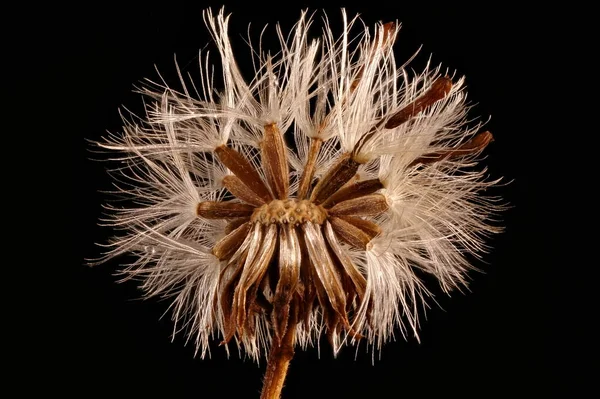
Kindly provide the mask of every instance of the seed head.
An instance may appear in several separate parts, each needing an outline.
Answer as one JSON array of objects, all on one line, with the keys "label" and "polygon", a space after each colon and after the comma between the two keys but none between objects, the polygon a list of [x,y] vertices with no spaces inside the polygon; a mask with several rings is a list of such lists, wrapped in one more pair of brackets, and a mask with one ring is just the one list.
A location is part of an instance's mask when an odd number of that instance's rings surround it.
[{"label": "seed head", "polygon": [[175,328],[185,327],[203,357],[208,351],[210,339],[217,336],[223,344],[235,342],[256,359],[264,355],[271,342],[279,342],[292,330],[295,345],[308,346],[325,333],[336,351],[344,344],[365,340],[378,349],[398,331],[418,336],[418,309],[428,294],[419,277],[419,272],[436,276],[445,292],[464,284],[470,256],[485,252],[484,237],[500,230],[491,223],[491,217],[503,207],[482,192],[499,182],[486,180],[485,171],[477,168],[479,156],[492,139],[490,132],[478,133],[482,126],[467,127],[464,80],[443,74],[440,68],[429,68],[415,76],[396,64],[392,48],[400,25],[385,23],[370,31],[343,15],[344,30],[338,39],[325,21],[321,39],[308,39],[312,19],[304,12],[288,37],[276,28],[281,47],[275,56],[253,47],[255,74],[249,83],[242,77],[227,34],[229,16],[206,11],[204,16],[221,58],[222,87],[216,88],[208,58],[201,55],[201,76],[191,84],[181,76],[182,90],[149,81],[141,90],[148,98],[145,117],[124,119],[123,133],[109,136],[98,145],[121,154],[117,185],[119,194],[132,200],[128,208],[109,207],[108,224],[120,231],[103,259],[131,253],[135,259],[123,269],[128,276],[139,277],[148,296],[171,296]]}]

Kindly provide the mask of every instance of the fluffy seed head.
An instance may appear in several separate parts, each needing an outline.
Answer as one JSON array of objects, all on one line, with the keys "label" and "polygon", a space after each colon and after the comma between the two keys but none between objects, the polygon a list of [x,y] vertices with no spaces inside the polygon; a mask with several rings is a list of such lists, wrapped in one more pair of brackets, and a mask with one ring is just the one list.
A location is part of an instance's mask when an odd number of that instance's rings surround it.
[{"label": "fluffy seed head", "polygon": [[171,296],[175,328],[185,328],[203,357],[207,353],[211,339],[216,338],[225,344],[236,343],[255,359],[263,356],[271,341],[280,339],[292,328],[297,346],[309,346],[324,333],[337,351],[343,344],[365,340],[378,349],[397,332],[417,336],[419,308],[428,292],[419,278],[419,272],[436,276],[445,292],[464,284],[470,258],[486,251],[485,237],[500,230],[491,223],[492,216],[503,208],[494,197],[484,196],[482,192],[499,182],[486,180],[485,169],[477,168],[479,156],[492,139],[490,132],[479,133],[481,125],[467,127],[464,80],[444,75],[438,66],[414,75],[396,64],[392,48],[400,25],[389,23],[365,29],[342,13],[345,30],[336,38],[325,20],[321,38],[310,39],[311,18],[304,12],[288,36],[276,28],[281,47],[274,56],[253,47],[255,71],[251,81],[243,79],[227,34],[229,15],[207,11],[203,14],[221,59],[222,87],[215,87],[208,57],[201,56],[201,75],[191,83],[182,77],[179,91],[164,84],[150,82],[141,90],[148,98],[145,117],[125,119],[123,130],[98,144],[119,154],[117,193],[130,199],[126,207],[109,206],[107,223],[118,231],[103,259],[131,253],[135,259],[123,269],[128,276],[139,277],[148,296]]}]

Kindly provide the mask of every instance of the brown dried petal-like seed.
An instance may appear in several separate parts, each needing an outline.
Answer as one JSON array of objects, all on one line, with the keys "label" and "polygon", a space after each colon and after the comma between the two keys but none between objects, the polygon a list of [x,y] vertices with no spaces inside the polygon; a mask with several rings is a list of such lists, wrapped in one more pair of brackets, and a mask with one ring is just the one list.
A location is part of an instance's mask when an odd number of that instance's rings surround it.
[{"label": "brown dried petal-like seed", "polygon": [[328,211],[330,215],[339,216],[376,216],[388,210],[387,202],[384,196],[380,194],[374,194],[365,196],[341,202],[337,204]]},{"label": "brown dried petal-like seed", "polygon": [[204,201],[197,205],[197,215],[207,219],[221,219],[245,217],[251,216],[254,209],[254,207],[249,205],[237,202]]}]

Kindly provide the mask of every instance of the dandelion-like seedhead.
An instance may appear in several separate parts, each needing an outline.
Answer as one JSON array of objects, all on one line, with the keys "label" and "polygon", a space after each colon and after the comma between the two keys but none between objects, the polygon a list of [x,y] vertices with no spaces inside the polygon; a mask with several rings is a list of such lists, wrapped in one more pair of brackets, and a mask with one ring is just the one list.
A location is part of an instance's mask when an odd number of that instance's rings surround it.
[{"label": "dandelion-like seedhead", "polygon": [[455,79],[430,66],[415,76],[396,63],[392,49],[399,26],[393,23],[379,25],[372,31],[342,13],[344,29],[340,37],[334,36],[325,17],[321,39],[308,38],[312,17],[304,12],[288,37],[277,27],[281,49],[273,55],[256,46],[250,49],[256,75],[248,82],[241,75],[228,36],[228,15],[206,11],[204,16],[221,58],[222,87],[215,87],[214,70],[205,55],[200,56],[201,73],[198,79],[185,79],[178,68],[182,86],[180,90],[149,81],[140,89],[146,97],[146,117],[125,117],[123,133],[109,135],[99,145],[118,154],[119,167],[115,169],[117,193],[131,200],[129,207],[108,206],[108,224],[120,232],[109,244],[104,260],[129,253],[135,257],[123,270],[128,277],[140,278],[147,296],[172,297],[172,312],[176,330],[185,329],[203,357],[208,353],[210,339],[237,344],[256,360],[267,353],[271,342],[289,341],[301,347],[312,345],[324,333],[337,351],[342,345],[365,341],[378,349],[397,332],[417,337],[418,315],[429,293],[419,277],[425,273],[436,277],[445,292],[465,284],[470,258],[486,252],[485,237],[499,230],[492,217],[503,208],[498,199],[482,193],[499,182],[487,180],[485,169],[477,168],[481,153],[493,137],[479,125],[468,127],[464,79]]}]

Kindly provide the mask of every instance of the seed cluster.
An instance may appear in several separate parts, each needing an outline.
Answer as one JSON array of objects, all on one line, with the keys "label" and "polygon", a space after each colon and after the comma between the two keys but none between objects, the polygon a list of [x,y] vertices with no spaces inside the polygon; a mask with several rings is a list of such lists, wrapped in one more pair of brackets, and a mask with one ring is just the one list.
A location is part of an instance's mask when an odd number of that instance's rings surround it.
[{"label": "seed cluster", "polygon": [[[225,319],[225,343],[234,337],[254,339],[264,311],[268,314],[276,342],[280,342],[293,331],[297,323],[304,323],[308,331],[315,313],[321,316],[331,339],[343,328],[356,338],[361,336],[352,328],[352,317],[362,309],[368,324],[371,308],[363,302],[367,283],[365,277],[349,257],[343,245],[364,251],[368,249],[370,241],[382,232],[374,218],[390,209],[385,196],[377,192],[384,186],[379,179],[360,180],[357,172],[361,163],[360,149],[375,136],[369,132],[356,143],[355,150],[341,154],[328,170],[315,183],[314,174],[315,164],[322,142],[319,138],[311,138],[307,160],[296,193],[291,193],[288,152],[277,124],[264,125],[264,133],[260,147],[262,174],[238,151],[226,145],[216,148],[215,155],[233,174],[223,178],[223,185],[235,199],[230,201],[204,201],[197,205],[197,216],[208,219],[223,219],[227,221],[226,235],[213,246],[212,253],[225,264],[219,281],[221,306]],[[441,77],[420,97],[383,123],[373,127],[373,131],[396,128],[441,99],[449,92],[452,85],[450,78]],[[424,164],[481,151],[491,140],[491,133],[483,132],[451,151],[426,154],[410,165]]]},{"label": "seed cluster", "polygon": [[[316,184],[301,184],[307,187],[304,199],[290,193],[287,152],[280,133],[275,125],[267,125],[261,148],[262,167],[266,182],[248,160],[231,147],[222,146],[215,152],[222,163],[234,173],[223,180],[223,185],[237,199],[229,201],[204,201],[197,205],[197,215],[207,219],[223,219],[229,222],[226,228],[227,235],[216,243],[211,252],[225,263],[220,283],[220,299],[226,326],[225,343],[236,336],[241,339],[255,336],[259,316],[263,311],[268,313],[276,340],[281,340],[296,323],[305,323],[307,328],[316,310],[323,315],[328,330],[332,335],[341,328],[352,331],[350,317],[361,305],[366,286],[365,278],[343,250],[342,243],[364,250],[370,241],[381,232],[372,218],[388,210],[384,196],[375,192],[382,188],[381,183],[358,181],[356,172],[360,164],[349,154],[342,155]],[[313,172],[306,168],[300,180],[312,180]],[[316,152],[320,146],[311,146]]]}]

